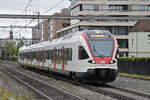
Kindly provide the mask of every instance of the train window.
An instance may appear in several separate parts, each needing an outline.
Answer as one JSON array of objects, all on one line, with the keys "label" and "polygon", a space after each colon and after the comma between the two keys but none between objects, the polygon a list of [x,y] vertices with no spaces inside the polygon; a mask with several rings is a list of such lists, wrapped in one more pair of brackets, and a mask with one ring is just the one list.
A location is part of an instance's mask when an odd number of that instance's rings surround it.
[{"label": "train window", "polygon": [[34,59],[36,59],[36,52],[34,52]]},{"label": "train window", "polygon": [[39,52],[37,50],[36,54],[36,58],[39,62]]},{"label": "train window", "polygon": [[46,54],[46,59],[49,59],[49,51],[47,49]]},{"label": "train window", "polygon": [[72,48],[68,48],[68,60],[71,61],[72,59]]},{"label": "train window", "polygon": [[40,51],[38,55],[39,55],[39,61],[42,61],[42,51]]},{"label": "train window", "polygon": [[64,51],[64,55],[65,61],[71,61],[72,59],[72,48],[65,48]]},{"label": "train window", "polygon": [[61,62],[61,49],[57,49],[56,56],[56,63],[60,64]]},{"label": "train window", "polygon": [[56,51],[56,56],[55,54],[56,59],[55,57],[56,63],[58,63],[58,59],[59,53],[57,48]]},{"label": "train window", "polygon": [[53,50],[50,50],[49,52],[49,56],[52,61],[53,58]]},{"label": "train window", "polygon": [[42,59],[45,63],[46,59],[46,51],[43,51],[43,59]]},{"label": "train window", "polygon": [[29,53],[30,59],[31,61],[33,57],[32,55],[32,52]]},{"label": "train window", "polygon": [[32,52],[32,61],[34,58],[34,52]]},{"label": "train window", "polygon": [[83,47],[81,46],[79,46],[78,49],[78,59],[81,60],[88,59],[89,57],[87,53]]},{"label": "train window", "polygon": [[61,58],[62,52],[61,54],[61,49],[58,49],[58,63],[61,64]]},{"label": "train window", "polygon": [[53,64],[55,59],[56,61],[56,49],[52,50],[52,54],[51,61]]},{"label": "train window", "polygon": [[34,59],[36,59],[36,52],[34,52]]},{"label": "train window", "polygon": [[64,60],[67,61],[67,56],[68,52],[66,47],[64,50]]}]

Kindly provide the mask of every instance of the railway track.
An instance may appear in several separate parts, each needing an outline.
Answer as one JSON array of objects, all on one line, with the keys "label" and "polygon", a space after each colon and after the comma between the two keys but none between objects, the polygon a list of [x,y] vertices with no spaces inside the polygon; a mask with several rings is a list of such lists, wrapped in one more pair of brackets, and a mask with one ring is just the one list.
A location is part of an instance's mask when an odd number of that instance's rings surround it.
[{"label": "railway track", "polygon": [[9,69],[5,66],[1,64],[0,65],[0,70],[4,70],[2,71],[8,74],[20,82],[27,86],[31,89],[35,91],[39,95],[43,98],[45,98],[41,100],[82,100],[84,99],[80,97],[70,93],[57,87],[51,85],[38,79],[32,77],[28,75],[26,75],[17,71],[10,69]]},{"label": "railway track", "polygon": [[63,75],[55,75],[55,73],[51,74],[49,72],[41,70],[29,69],[27,70],[33,71],[40,74],[47,76],[52,77],[56,79],[57,79],[68,82],[72,84],[77,85],[92,91],[105,95],[109,96],[113,98],[115,98],[121,100],[148,100],[150,99],[150,95],[149,94],[141,93],[136,91],[125,89],[112,86],[108,85],[92,84],[82,83],[73,81],[65,77],[66,78],[62,77],[59,77]]}]

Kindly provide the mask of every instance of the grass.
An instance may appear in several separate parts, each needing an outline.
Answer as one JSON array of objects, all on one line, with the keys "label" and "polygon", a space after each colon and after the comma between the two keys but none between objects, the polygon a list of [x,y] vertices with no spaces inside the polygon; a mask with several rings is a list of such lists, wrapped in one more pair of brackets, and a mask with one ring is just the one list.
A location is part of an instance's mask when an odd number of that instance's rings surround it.
[{"label": "grass", "polygon": [[60,84],[65,87],[72,89],[74,89],[75,91],[75,89],[74,85],[70,84],[66,82],[61,81]]},{"label": "grass", "polygon": [[43,79],[48,80],[54,80],[54,78],[49,77],[45,76],[41,76]]},{"label": "grass", "polygon": [[18,64],[18,62],[11,61],[7,60],[0,60],[1,63],[9,63],[14,64]]},{"label": "grass", "polygon": [[14,98],[16,100],[29,100],[29,97],[28,97],[24,95],[20,96],[14,95],[16,94],[12,92],[5,89],[6,88],[0,87],[0,100],[6,100],[11,97],[12,98]]},{"label": "grass", "polygon": [[150,76],[146,75],[142,75],[132,74],[124,73],[120,73],[117,75],[122,76],[129,77],[142,79],[150,80]]}]

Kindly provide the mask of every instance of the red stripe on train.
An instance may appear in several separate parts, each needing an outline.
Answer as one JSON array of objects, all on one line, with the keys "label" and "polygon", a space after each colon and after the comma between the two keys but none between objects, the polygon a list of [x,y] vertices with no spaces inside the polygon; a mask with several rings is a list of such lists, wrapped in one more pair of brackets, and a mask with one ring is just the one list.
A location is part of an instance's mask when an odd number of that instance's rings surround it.
[{"label": "red stripe on train", "polygon": [[97,65],[98,64],[110,64],[110,62],[112,59],[115,53],[115,38],[114,41],[113,52],[112,57],[102,57],[104,58],[98,57],[94,57],[89,46],[86,35],[83,33],[82,35],[87,45],[91,55],[94,61],[95,59]]}]

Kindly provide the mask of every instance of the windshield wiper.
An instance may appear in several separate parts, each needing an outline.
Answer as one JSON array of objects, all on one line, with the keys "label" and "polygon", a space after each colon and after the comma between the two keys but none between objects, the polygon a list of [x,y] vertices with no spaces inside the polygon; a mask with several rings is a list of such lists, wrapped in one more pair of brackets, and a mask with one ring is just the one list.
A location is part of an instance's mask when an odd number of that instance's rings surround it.
[{"label": "windshield wiper", "polygon": [[103,59],[104,58],[103,55],[100,54],[97,50],[94,44],[93,47],[94,54],[95,56],[95,51],[98,55],[98,56],[102,58]]}]

